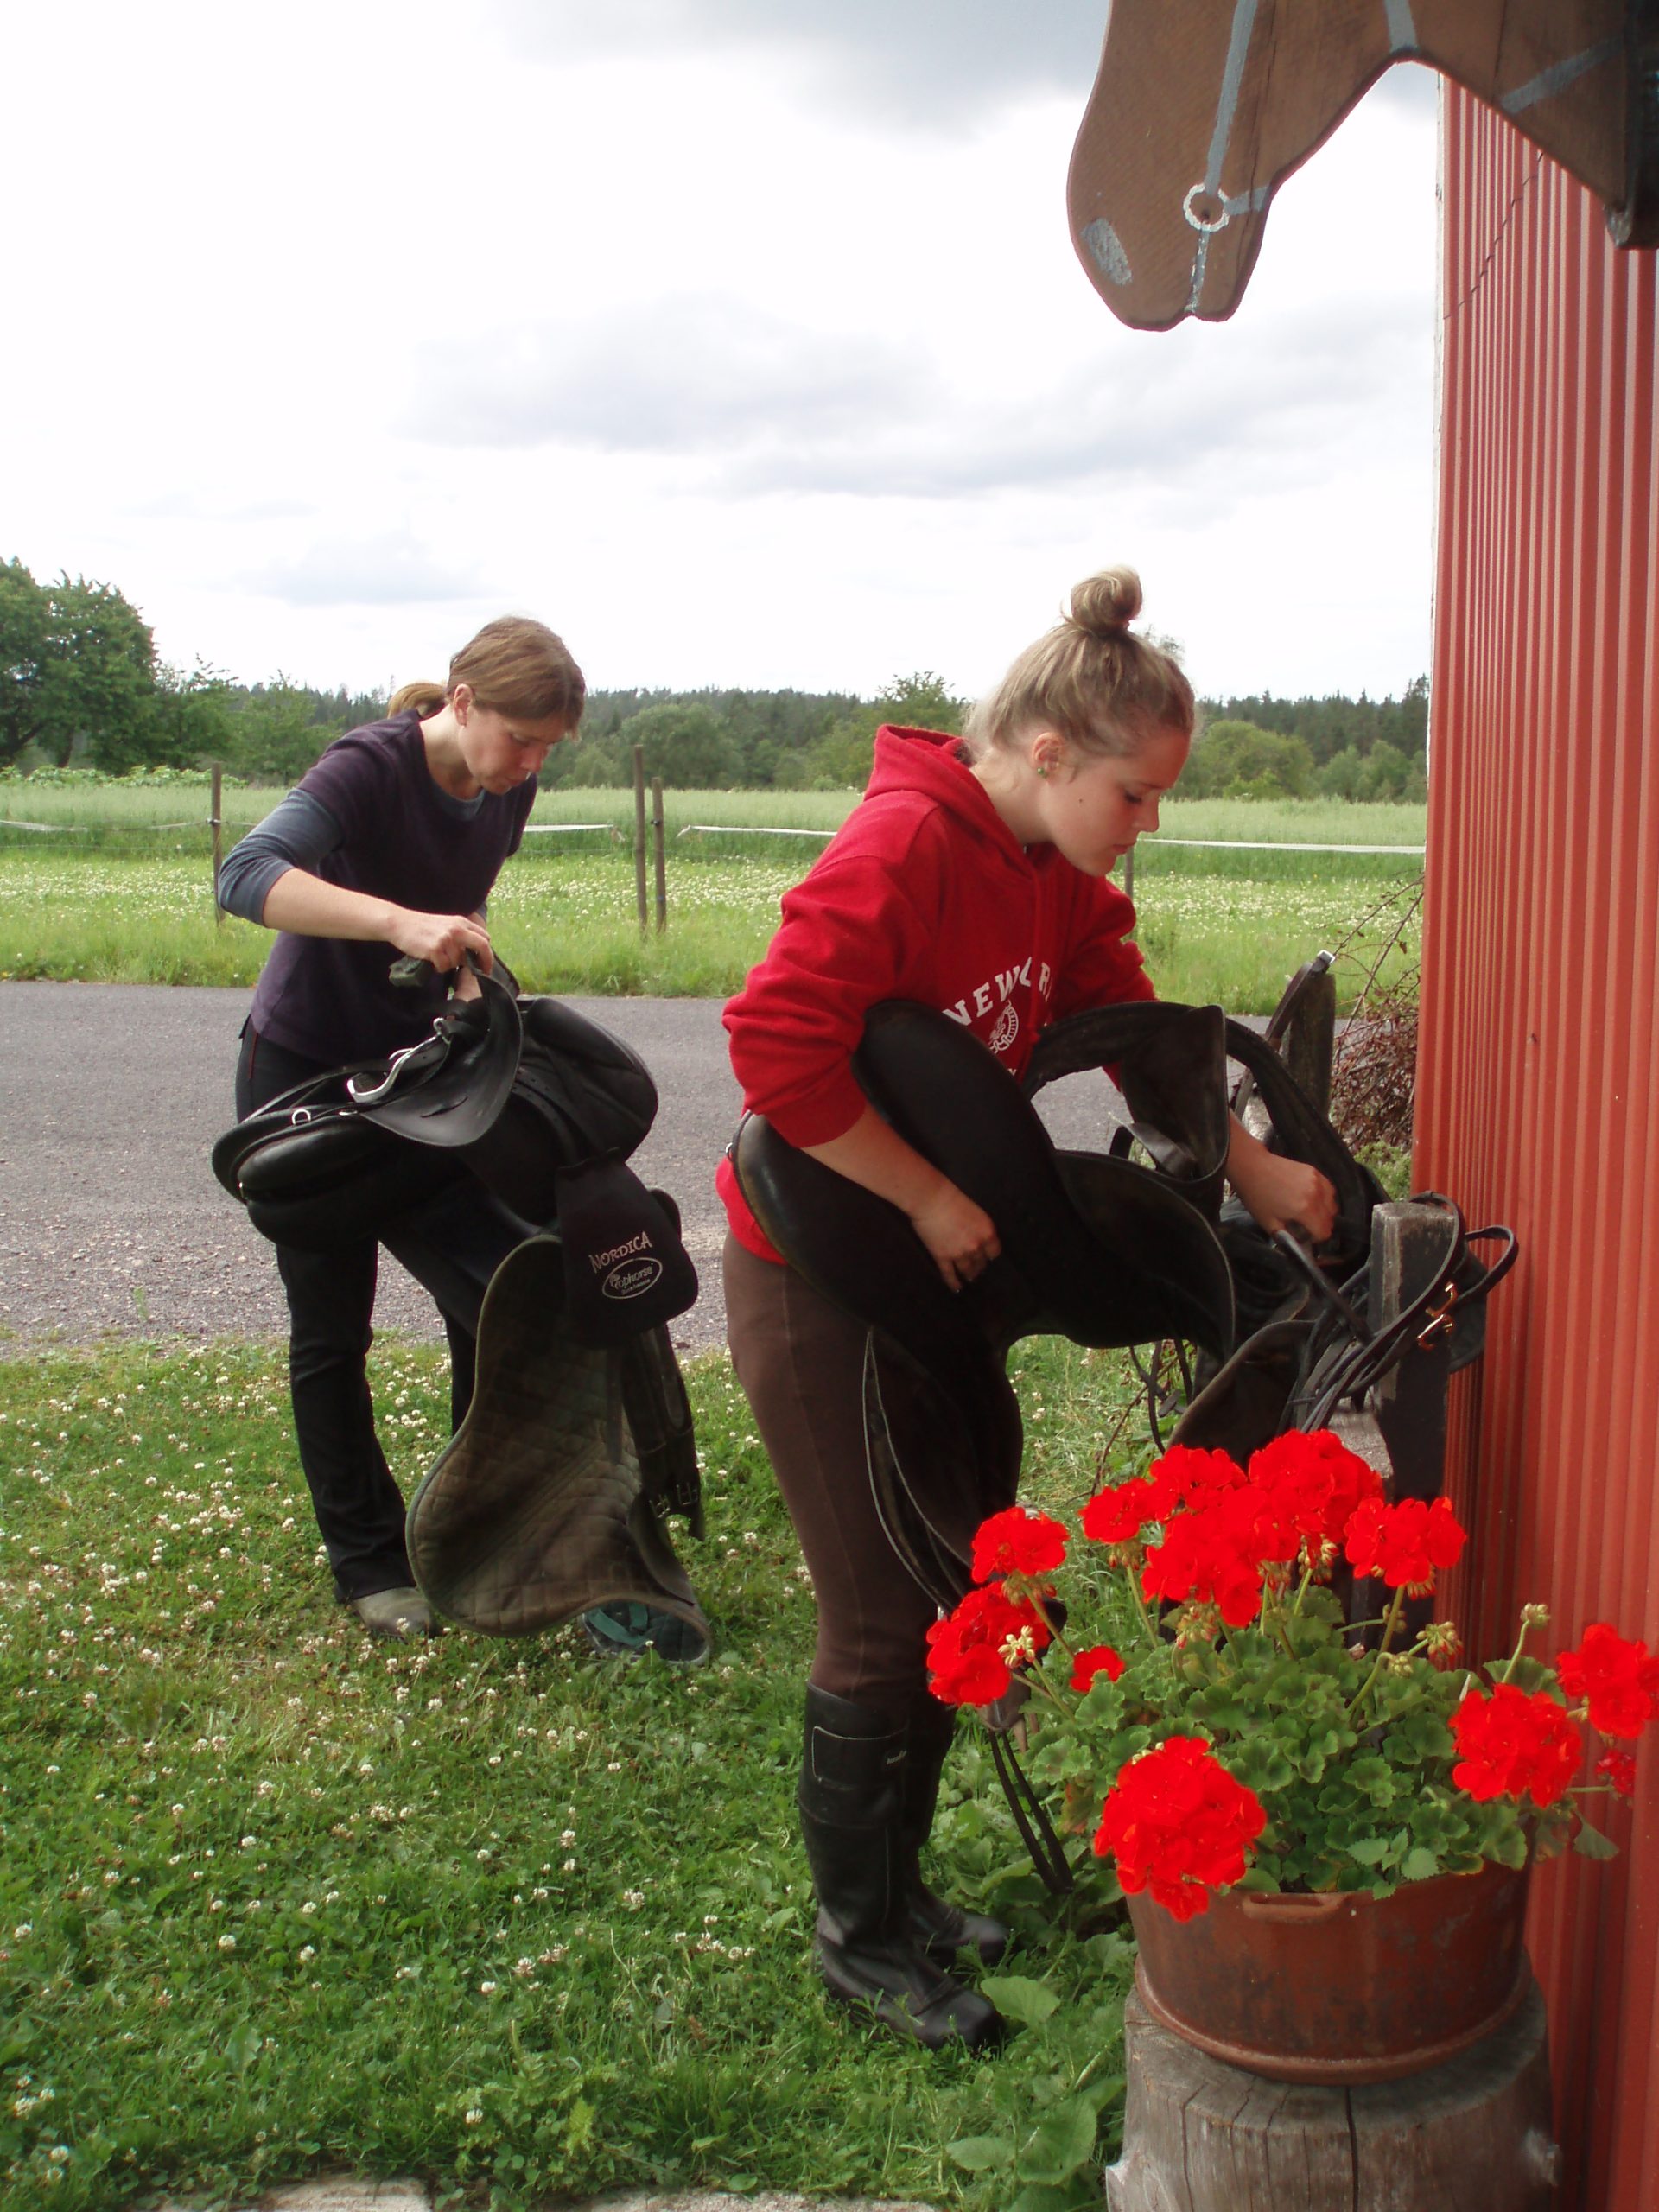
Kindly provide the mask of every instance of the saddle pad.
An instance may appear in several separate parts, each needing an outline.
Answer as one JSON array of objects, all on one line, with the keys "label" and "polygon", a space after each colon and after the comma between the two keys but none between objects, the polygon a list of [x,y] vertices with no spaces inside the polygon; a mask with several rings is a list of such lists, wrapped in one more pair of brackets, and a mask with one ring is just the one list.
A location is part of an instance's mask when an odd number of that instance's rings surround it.
[{"label": "saddle pad", "polygon": [[485,1298],[478,1330],[476,1382],[472,1405],[461,1427],[418,1488],[409,1507],[406,1539],[416,1580],[435,1609],[453,1622],[486,1633],[512,1637],[544,1630],[594,1607],[639,1602],[678,1618],[708,1646],[711,1633],[688,1580],[644,1495],[639,1464],[622,1405],[620,1354],[577,1344],[563,1319],[563,1257],[556,1235],[529,1238],[500,1263]]}]

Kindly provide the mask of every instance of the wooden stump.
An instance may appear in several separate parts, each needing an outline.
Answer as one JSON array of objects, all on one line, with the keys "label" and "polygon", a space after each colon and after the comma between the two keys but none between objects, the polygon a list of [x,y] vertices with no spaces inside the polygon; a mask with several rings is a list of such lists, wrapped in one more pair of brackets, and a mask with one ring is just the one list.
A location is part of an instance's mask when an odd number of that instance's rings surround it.
[{"label": "wooden stump", "polygon": [[1124,2011],[1127,2097],[1123,2158],[1104,2175],[1107,2212],[1549,2212],[1559,2176],[1560,2153],[1553,2138],[1545,2010],[1535,1983],[1516,2016],[1501,2030],[1452,2062],[1395,2082],[1343,2088],[1281,2084],[1217,2062],[1157,2025],[1133,1992]]}]

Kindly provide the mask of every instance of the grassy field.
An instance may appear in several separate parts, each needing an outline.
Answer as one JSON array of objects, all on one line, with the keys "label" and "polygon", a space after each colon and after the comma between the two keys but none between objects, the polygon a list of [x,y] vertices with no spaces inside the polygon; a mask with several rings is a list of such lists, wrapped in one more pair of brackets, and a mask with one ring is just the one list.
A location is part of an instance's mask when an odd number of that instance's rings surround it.
[{"label": "grassy field", "polygon": [[[1067,2212],[1093,2202],[1121,2121],[1120,2017],[1131,1960],[1098,1868],[1079,1908],[1057,1917],[1022,1857],[976,1740],[964,1729],[935,1839],[956,1891],[1011,1919],[1018,1937],[1001,2001],[1031,2021],[999,2057],[931,2056],[853,2027],[823,2005],[809,1967],[809,1898],[791,1803],[811,1606],[791,1535],[725,1359],[704,1359],[690,1374],[708,1492],[709,1538],[683,1549],[717,1633],[712,1664],[692,1675],[597,1662],[570,1632],[509,1643],[454,1633],[419,1649],[372,1644],[331,1601],[292,1452],[280,1355],[225,1344],[183,1352],[130,1346],[0,1363],[0,2206],[112,2209],[169,2190],[214,2202],[330,2167],[423,2175],[482,2204],[663,2184],[855,2192],[1013,2212]],[[1031,1348],[1021,1376],[1034,1496],[1072,1506],[1093,1487],[1096,1446],[1127,1395],[1118,1361],[1055,1344]],[[384,1435],[406,1487],[437,1448],[444,1408],[439,1355],[391,1342],[373,1354]]]},{"label": "grassy field", "polygon": [[[534,823],[601,824],[570,835],[534,834],[504,874],[492,903],[492,928],[524,982],[535,989],[605,995],[726,995],[766,947],[783,892],[809,868],[820,843],[800,836],[677,835],[694,824],[777,830],[834,825],[852,801],[839,795],[694,792],[668,796],[668,931],[641,937],[637,925],[630,794],[575,791],[538,798]],[[251,925],[213,919],[206,829],[138,831],[138,817],[169,805],[182,816],[193,791],[118,792],[7,787],[2,804],[59,805],[57,832],[0,835],[0,977],[251,985],[270,941]],[[1414,880],[1420,864],[1409,857],[1307,852],[1191,850],[1147,841],[1138,849],[1135,883],[1140,939],[1164,995],[1262,1013],[1273,1005],[1287,972],[1316,949],[1343,944],[1371,909]],[[1307,843],[1406,844],[1421,842],[1422,810],[1301,802],[1268,806],[1213,801],[1166,808],[1164,835]],[[240,793],[257,813],[270,795]]]}]

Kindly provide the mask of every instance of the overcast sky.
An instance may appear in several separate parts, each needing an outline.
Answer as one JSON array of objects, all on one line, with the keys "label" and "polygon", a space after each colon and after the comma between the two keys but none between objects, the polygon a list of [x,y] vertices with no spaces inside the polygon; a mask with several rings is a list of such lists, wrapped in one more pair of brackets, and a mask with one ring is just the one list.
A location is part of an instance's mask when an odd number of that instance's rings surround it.
[{"label": "overcast sky", "polygon": [[0,31],[8,314],[0,365],[0,556],[114,582],[141,607],[168,661],[366,689],[442,669],[477,623],[506,608],[534,612],[563,632],[594,686],[738,683],[872,691],[895,672],[931,668],[965,694],[987,686],[1090,569],[1126,558],[1142,570],[1149,622],[1179,639],[1201,691],[1398,691],[1428,664],[1435,238],[1435,80],[1396,68],[1279,196],[1249,292],[1232,321],[1147,335],[1119,327],[1076,264],[1066,226],[1065,173],[1098,55],[1107,0],[295,0],[257,12],[215,0],[86,0],[75,8],[11,8]]}]

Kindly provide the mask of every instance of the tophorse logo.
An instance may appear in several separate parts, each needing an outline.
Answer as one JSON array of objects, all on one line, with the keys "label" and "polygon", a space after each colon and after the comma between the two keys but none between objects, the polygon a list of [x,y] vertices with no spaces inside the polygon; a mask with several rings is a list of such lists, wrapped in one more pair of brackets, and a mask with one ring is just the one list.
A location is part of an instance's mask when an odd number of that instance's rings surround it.
[{"label": "tophorse logo", "polygon": [[640,1296],[654,1286],[664,1272],[662,1263],[653,1257],[648,1256],[639,1260],[618,1264],[601,1284],[601,1295],[609,1300],[624,1300]]}]

